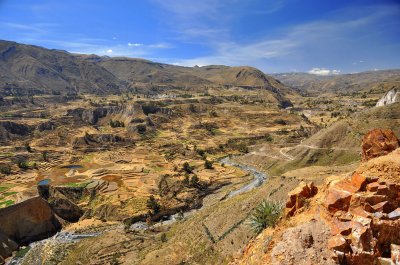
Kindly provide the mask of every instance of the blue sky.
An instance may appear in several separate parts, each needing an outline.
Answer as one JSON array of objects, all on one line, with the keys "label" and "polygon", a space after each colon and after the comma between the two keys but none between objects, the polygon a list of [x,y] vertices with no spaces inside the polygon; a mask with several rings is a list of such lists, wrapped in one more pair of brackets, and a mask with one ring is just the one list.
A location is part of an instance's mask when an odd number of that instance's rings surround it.
[{"label": "blue sky", "polygon": [[364,0],[360,1],[342,0],[329,1],[313,0],[130,0],[0,0],[0,39],[9,40],[79,53],[92,53],[101,55],[137,57],[168,63],[188,66],[216,64],[255,66],[268,73],[301,71],[319,74],[346,73],[377,69],[400,68],[400,2],[396,0]]}]

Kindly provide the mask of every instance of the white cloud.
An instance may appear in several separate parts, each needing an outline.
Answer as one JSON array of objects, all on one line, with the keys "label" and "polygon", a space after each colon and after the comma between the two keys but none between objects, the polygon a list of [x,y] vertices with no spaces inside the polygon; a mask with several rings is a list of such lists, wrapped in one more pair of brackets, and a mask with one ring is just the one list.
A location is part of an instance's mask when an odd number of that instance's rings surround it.
[{"label": "white cloud", "polygon": [[335,75],[340,74],[340,70],[331,70],[323,68],[313,68],[307,72],[310,74],[326,76],[331,75]]},{"label": "white cloud", "polygon": [[113,53],[113,50],[112,49],[108,49],[107,51],[106,49],[106,53]]},{"label": "white cloud", "polygon": [[129,41],[128,46],[133,47],[139,47],[144,45],[140,43],[130,43]]}]

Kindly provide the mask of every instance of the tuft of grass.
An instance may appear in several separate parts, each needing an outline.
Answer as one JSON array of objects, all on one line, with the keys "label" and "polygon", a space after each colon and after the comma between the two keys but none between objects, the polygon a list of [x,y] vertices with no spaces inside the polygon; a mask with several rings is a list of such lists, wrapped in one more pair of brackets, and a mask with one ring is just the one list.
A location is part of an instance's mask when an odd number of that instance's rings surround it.
[{"label": "tuft of grass", "polygon": [[283,209],[283,204],[279,202],[267,201],[264,200],[255,208],[253,213],[249,219],[249,224],[252,230],[257,234],[258,234],[268,227],[274,227],[278,221],[281,216]]}]

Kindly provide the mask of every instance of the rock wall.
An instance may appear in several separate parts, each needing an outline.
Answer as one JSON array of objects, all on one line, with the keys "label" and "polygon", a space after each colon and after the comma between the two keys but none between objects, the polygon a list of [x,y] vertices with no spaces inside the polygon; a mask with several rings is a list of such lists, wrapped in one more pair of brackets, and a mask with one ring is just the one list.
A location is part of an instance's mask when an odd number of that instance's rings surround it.
[{"label": "rock wall", "polygon": [[376,107],[383,106],[391,104],[398,102],[400,102],[400,90],[396,89],[398,88],[394,88],[388,92],[380,99],[378,101],[376,105]]},{"label": "rock wall", "polygon": [[34,197],[18,204],[13,205],[6,208],[0,209],[0,255],[4,258],[11,256],[12,250],[16,250],[18,246],[28,244],[31,242],[43,239],[53,235],[61,229],[61,225],[47,201],[46,201],[40,197]]}]

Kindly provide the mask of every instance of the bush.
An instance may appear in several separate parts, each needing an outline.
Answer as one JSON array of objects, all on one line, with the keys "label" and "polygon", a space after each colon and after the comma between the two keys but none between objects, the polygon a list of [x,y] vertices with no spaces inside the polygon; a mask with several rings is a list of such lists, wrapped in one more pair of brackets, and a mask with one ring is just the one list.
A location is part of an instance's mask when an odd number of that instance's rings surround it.
[{"label": "bush", "polygon": [[262,201],[254,210],[253,214],[251,215],[249,224],[250,224],[252,230],[257,234],[258,234],[266,228],[269,227],[274,227],[278,221],[282,213],[283,208],[283,204],[279,202],[266,201]]},{"label": "bush", "polygon": [[147,208],[153,212],[153,214],[154,214],[158,213],[160,209],[160,205],[156,199],[155,199],[153,195],[151,195],[147,201],[146,204]]},{"label": "bush", "polygon": [[213,165],[212,161],[206,160],[204,165],[205,167],[205,169],[213,169]]},{"label": "bush", "polygon": [[140,124],[136,126],[137,131],[139,134],[143,134],[145,133],[147,129],[146,130],[146,125],[142,124]]},{"label": "bush", "polygon": [[22,169],[28,169],[29,167],[29,163],[25,161],[20,162],[18,163],[18,167]]},{"label": "bush", "polygon": [[167,237],[165,233],[162,233],[161,236],[160,240],[161,238],[161,242],[165,243],[166,241],[167,243]]},{"label": "bush", "polygon": [[117,120],[113,121],[111,118],[109,125],[110,124],[111,127],[114,128],[121,127],[125,127],[125,126],[124,122]]},{"label": "bush", "polygon": [[193,172],[193,169],[188,162],[185,162],[183,165],[183,170],[187,173],[189,174]]},{"label": "bush", "polygon": [[193,175],[190,181],[190,186],[193,187],[198,187],[199,185],[199,179],[197,175]]},{"label": "bush", "polygon": [[274,121],[276,124],[285,125],[287,124],[285,120],[281,119],[275,119],[275,121]]},{"label": "bush", "polygon": [[11,172],[11,167],[7,165],[0,165],[0,173],[1,173],[5,175],[9,175]]},{"label": "bush", "polygon": [[32,152],[32,148],[30,146],[28,142],[27,144],[26,142],[25,147],[28,152]]}]

